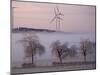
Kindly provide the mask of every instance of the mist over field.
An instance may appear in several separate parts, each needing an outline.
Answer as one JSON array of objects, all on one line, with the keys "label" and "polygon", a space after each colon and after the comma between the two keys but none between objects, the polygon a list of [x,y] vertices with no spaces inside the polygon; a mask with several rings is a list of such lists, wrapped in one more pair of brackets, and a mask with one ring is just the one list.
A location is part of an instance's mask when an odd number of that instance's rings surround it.
[{"label": "mist over field", "polygon": [[[59,61],[57,57],[56,59],[56,56],[53,56],[51,47],[50,47],[53,42],[57,40],[60,40],[62,44],[66,42],[67,42],[69,47],[73,45],[77,45],[75,46],[80,47],[80,41],[83,39],[88,39],[94,42],[95,42],[95,34],[83,33],[71,33],[55,32],[36,32],[32,31],[30,32],[24,32],[16,33],[12,33],[12,64],[17,65],[19,64],[20,65],[26,62],[26,63],[30,63],[31,61],[31,59],[27,59],[27,60],[24,59],[25,55],[25,50],[22,43],[21,42],[17,42],[20,40],[28,34],[32,34],[38,36],[39,42],[44,46],[46,51],[45,52],[44,54],[40,56],[37,54],[36,53],[35,60],[36,64],[41,66],[42,65],[46,66],[49,65],[49,66],[52,65],[52,62],[57,61]],[[82,54],[79,52],[82,50],[77,50],[78,52],[77,56],[73,58],[69,58],[71,57],[65,59],[65,60],[62,61],[64,62],[74,62],[78,61],[76,62],[84,61]],[[88,54],[87,61],[95,61],[95,53],[92,53],[92,55],[90,54],[89,56]]]}]

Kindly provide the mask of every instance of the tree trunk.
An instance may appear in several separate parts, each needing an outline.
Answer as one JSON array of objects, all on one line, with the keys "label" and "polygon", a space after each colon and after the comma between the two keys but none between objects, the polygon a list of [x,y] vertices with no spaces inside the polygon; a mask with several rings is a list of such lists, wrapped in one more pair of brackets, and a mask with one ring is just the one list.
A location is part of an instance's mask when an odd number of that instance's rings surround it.
[{"label": "tree trunk", "polygon": [[60,63],[62,64],[62,58],[59,56]]},{"label": "tree trunk", "polygon": [[34,64],[34,60],[33,51],[32,52],[32,64]]},{"label": "tree trunk", "polygon": [[86,64],[86,54],[87,56],[86,52],[87,54],[86,49],[83,49],[83,54],[84,52],[83,56],[84,54],[84,60]]},{"label": "tree trunk", "polygon": [[58,55],[60,63],[62,64],[62,61],[61,54],[58,50]]},{"label": "tree trunk", "polygon": [[86,64],[86,56],[84,56],[84,60]]}]

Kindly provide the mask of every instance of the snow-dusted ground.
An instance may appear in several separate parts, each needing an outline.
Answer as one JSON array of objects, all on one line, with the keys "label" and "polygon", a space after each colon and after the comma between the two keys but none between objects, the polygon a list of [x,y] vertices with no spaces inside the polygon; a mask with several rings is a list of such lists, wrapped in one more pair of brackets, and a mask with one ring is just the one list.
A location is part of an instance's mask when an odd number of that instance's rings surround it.
[{"label": "snow-dusted ground", "polygon": [[[45,46],[46,51],[43,55],[39,56],[38,54],[34,57],[36,58],[35,61],[36,65],[41,66],[41,65],[44,66],[49,66],[51,65],[53,61],[58,61],[57,58],[52,55],[51,49],[50,47],[53,42],[57,40],[61,40],[60,41],[62,44],[66,42],[68,42],[69,47],[72,45],[76,45],[78,47],[80,46],[79,41],[80,43],[80,40],[84,39],[88,39],[94,42],[95,40],[95,34],[91,33],[93,34],[89,33],[71,33],[55,32],[35,32],[31,31],[33,32],[20,32],[16,33],[18,32],[14,33],[12,31],[12,52],[11,50],[12,54],[11,52],[12,60],[12,67],[21,67],[22,64],[26,62],[31,62],[31,59],[24,59],[25,57],[24,48],[21,42],[17,42],[20,40],[24,37],[27,35],[25,34],[30,34],[37,35],[39,39],[39,42],[43,45]],[[81,56],[80,51],[78,51],[79,53],[76,57],[72,58],[67,58],[64,60],[62,61],[65,62],[75,62],[82,61],[84,60],[82,54]],[[87,57],[87,61],[95,61],[95,53],[91,54],[93,55],[88,55]]]}]

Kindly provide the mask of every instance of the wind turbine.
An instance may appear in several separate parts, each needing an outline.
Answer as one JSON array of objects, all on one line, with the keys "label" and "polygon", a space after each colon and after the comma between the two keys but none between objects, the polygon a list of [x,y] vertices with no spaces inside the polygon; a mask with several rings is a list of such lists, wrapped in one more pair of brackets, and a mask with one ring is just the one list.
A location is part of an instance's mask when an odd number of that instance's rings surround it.
[{"label": "wind turbine", "polygon": [[54,8],[54,11],[55,15],[51,21],[49,22],[52,23],[55,19],[56,23],[56,29],[57,31],[60,30],[60,24],[61,20],[64,20],[60,17],[64,16],[64,14],[62,14],[59,10],[58,6],[56,4],[56,8]]}]

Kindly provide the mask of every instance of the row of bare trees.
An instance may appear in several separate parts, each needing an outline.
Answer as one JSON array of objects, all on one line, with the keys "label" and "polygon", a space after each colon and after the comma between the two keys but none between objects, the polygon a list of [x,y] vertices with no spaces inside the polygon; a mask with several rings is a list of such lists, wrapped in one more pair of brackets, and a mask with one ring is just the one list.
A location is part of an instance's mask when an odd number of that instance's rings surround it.
[{"label": "row of bare trees", "polygon": [[[21,40],[19,41],[22,42],[24,45],[26,55],[25,58],[30,57],[32,58],[32,63],[30,64],[34,64],[34,56],[38,53],[40,55],[41,55],[45,52],[45,48],[39,41],[38,37],[35,35],[30,36],[32,35],[30,35],[25,37]],[[78,48],[74,45],[72,45],[69,49],[68,44],[67,42],[63,44],[60,44],[62,43],[58,40],[54,42],[53,42],[50,47],[52,48],[52,53],[54,53],[59,59],[60,63],[62,63],[62,59],[63,59],[69,56],[70,57],[75,57],[77,54],[77,50]],[[95,49],[95,43],[92,42],[88,40],[82,40],[80,43],[80,49],[82,52],[83,57],[84,55],[84,60],[86,63],[86,58],[89,52],[90,53],[91,53],[93,48]]]},{"label": "row of bare trees", "polygon": [[84,62],[86,62],[87,55],[93,53],[95,54],[96,52],[95,48],[96,50],[96,43],[94,42],[92,42],[88,39],[84,39],[86,40],[81,40],[80,43],[80,48],[77,48],[76,45],[72,45],[69,49],[68,44],[67,42],[63,44],[60,44],[62,43],[58,40],[52,43],[52,52],[56,54],[57,58],[58,56],[61,64],[62,63],[62,59],[63,59],[69,56],[70,57],[75,57],[77,54],[77,49],[80,49],[81,50],[81,54],[82,54],[84,58]]}]

